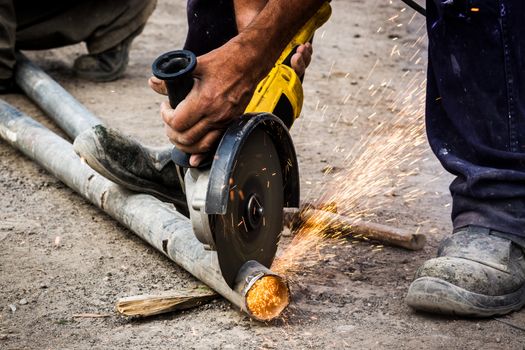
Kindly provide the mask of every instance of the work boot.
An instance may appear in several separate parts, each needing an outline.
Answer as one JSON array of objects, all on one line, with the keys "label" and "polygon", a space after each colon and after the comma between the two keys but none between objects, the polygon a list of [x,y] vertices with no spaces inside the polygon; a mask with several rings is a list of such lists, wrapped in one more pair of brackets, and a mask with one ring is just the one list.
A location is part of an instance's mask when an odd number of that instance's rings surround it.
[{"label": "work boot", "polygon": [[175,165],[171,160],[171,153],[172,147],[160,149],[149,148],[113,129],[106,128],[102,125],[98,125],[78,135],[74,141],[74,149],[77,154],[84,159],[89,166],[108,179],[132,191],[151,194],[163,200],[176,204],[179,209],[187,207],[186,200],[183,190],[183,170]]},{"label": "work boot", "polygon": [[129,55],[131,44],[135,36],[132,36],[116,46],[98,54],[88,54],[79,56],[75,61],[73,67],[77,76],[84,79],[97,82],[106,82],[115,80],[121,77],[124,73],[127,67],[129,59]]},{"label": "work boot", "polygon": [[438,257],[425,262],[418,270],[406,296],[406,301],[413,309],[443,314],[477,317],[486,317],[504,314],[521,309],[525,303],[525,268],[524,249],[507,239],[498,237],[498,232],[475,226],[467,226],[443,241],[438,251]]}]

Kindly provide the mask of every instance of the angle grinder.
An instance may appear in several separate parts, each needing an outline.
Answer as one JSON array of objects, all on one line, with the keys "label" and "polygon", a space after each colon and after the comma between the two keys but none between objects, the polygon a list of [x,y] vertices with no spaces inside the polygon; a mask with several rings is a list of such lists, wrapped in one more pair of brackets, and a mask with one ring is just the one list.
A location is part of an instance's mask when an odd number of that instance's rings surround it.
[{"label": "angle grinder", "polygon": [[[330,4],[325,3],[318,11],[299,31],[285,49],[270,72],[259,84],[243,115],[236,119],[228,128],[222,137],[212,157],[198,167],[189,167],[189,156],[174,147],[172,155],[173,162],[185,170],[184,185],[190,217],[196,237],[203,243],[205,249],[216,250],[220,268],[225,281],[232,287],[242,265],[250,260],[254,260],[269,268],[274,259],[283,225],[282,215],[284,207],[299,207],[299,176],[296,154],[288,129],[300,114],[303,100],[302,82],[291,67],[290,60],[298,46],[312,40],[315,30],[329,19],[331,12]],[[193,85],[192,73],[197,63],[196,55],[186,50],[175,50],[159,56],[152,65],[153,73],[157,78],[165,81],[171,106],[175,108],[191,90]]]}]

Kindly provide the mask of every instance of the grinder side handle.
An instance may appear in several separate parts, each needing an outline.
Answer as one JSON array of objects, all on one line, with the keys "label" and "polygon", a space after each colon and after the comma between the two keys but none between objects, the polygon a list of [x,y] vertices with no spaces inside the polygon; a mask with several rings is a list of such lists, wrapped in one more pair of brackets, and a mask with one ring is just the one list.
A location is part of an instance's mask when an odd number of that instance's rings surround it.
[{"label": "grinder side handle", "polygon": [[[163,54],[156,59],[152,66],[153,75],[165,82],[171,107],[174,108],[187,96],[193,87],[193,80],[192,73],[196,66],[196,57],[193,52],[186,50],[175,50]],[[187,168],[192,167],[189,162],[191,155],[180,150],[174,147],[172,153],[172,159],[174,163],[182,167]],[[204,167],[210,164],[204,160],[198,167]]]}]

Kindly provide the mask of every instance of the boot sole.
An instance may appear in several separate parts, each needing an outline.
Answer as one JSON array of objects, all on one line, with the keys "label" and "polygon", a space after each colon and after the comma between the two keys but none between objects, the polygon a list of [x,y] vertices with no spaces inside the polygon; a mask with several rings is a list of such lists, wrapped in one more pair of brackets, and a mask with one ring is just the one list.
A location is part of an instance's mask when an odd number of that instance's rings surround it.
[{"label": "boot sole", "polygon": [[141,181],[145,182],[143,186],[138,186],[123,180],[116,176],[106,168],[103,164],[99,162],[97,158],[92,156],[90,150],[90,146],[86,146],[81,142],[74,141],[74,149],[77,154],[82,154],[82,157],[87,164],[94,170],[104,177],[118,185],[134,192],[150,194],[164,201],[170,202],[176,205],[181,211],[181,213],[187,216],[187,203],[185,199],[169,196],[157,188],[158,186],[154,183],[143,180]]},{"label": "boot sole", "polygon": [[498,296],[492,296],[474,293],[435,277],[422,277],[415,280],[410,286],[405,300],[409,306],[416,310],[448,315],[455,315],[471,317],[487,317],[506,314],[521,309],[525,304],[525,285],[515,292],[509,294]]}]

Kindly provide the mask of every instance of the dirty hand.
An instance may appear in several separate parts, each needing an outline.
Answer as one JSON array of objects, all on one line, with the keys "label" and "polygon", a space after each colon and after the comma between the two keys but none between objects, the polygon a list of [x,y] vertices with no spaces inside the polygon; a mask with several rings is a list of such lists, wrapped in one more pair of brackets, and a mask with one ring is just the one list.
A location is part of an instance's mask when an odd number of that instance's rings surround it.
[{"label": "dirty hand", "polygon": [[[164,121],[167,135],[171,142],[181,151],[192,154],[190,161],[191,166],[198,166],[207,152],[214,148],[225,130],[231,122],[243,114],[245,108],[251,97],[259,79],[256,74],[251,74],[253,68],[246,57],[231,54],[233,52],[222,47],[198,58],[196,68],[193,73],[194,79],[194,85],[190,93],[174,110],[167,101],[161,104],[161,115]],[[303,75],[311,59],[312,51],[312,44],[308,43],[299,47],[291,60],[292,66],[299,76]],[[152,76],[149,81],[150,87],[158,93],[168,95],[164,82]]]},{"label": "dirty hand", "polygon": [[[292,67],[298,76],[303,76],[305,72],[311,61],[311,57],[313,53],[313,48],[311,43],[307,43],[298,47],[295,54],[291,57],[291,63]],[[148,82],[150,87],[156,92],[163,95],[168,95],[165,83],[161,80],[152,75]]]},{"label": "dirty hand", "polygon": [[[194,85],[188,96],[173,109],[167,101],[161,104],[161,113],[169,140],[181,151],[192,154],[190,161],[191,166],[197,166],[204,157],[204,154],[214,147],[229,124],[243,113],[245,107],[248,103],[257,82],[250,75],[249,68],[242,64],[245,60],[233,57],[231,51],[225,50],[224,46],[207,54],[198,57],[196,67],[193,73]],[[164,83],[155,78],[151,78],[149,84],[156,91],[163,94],[167,92]]]}]

